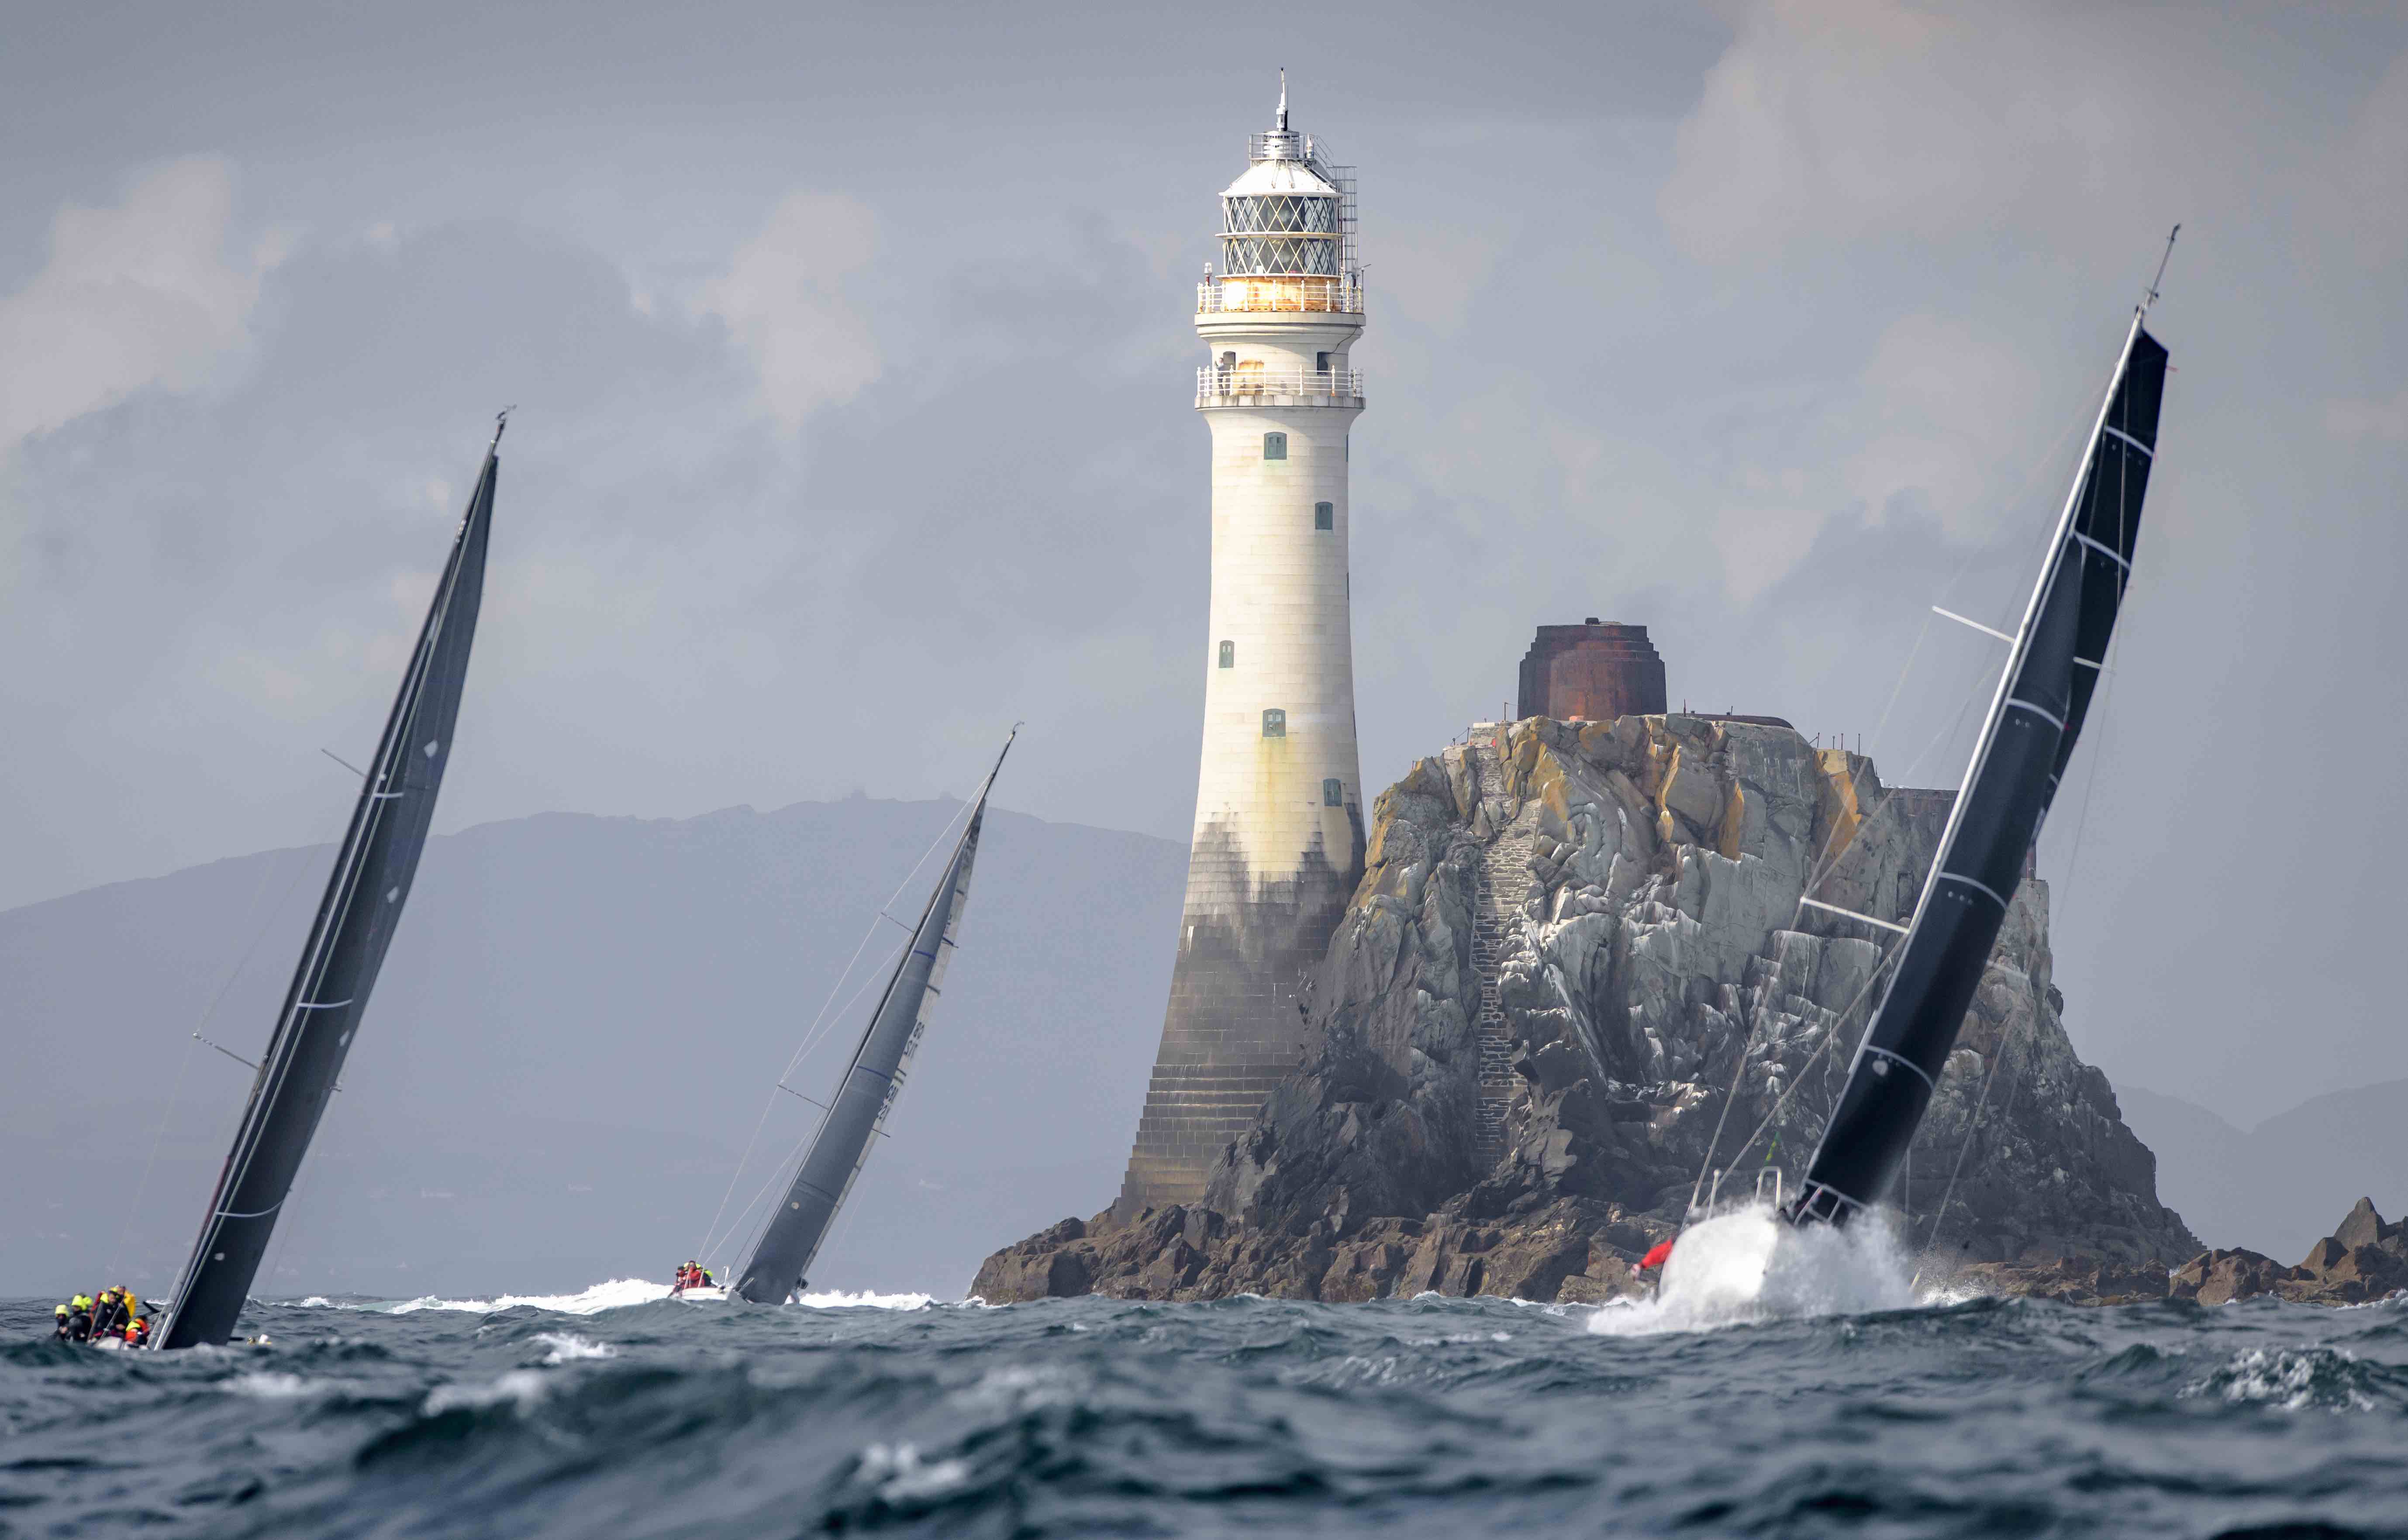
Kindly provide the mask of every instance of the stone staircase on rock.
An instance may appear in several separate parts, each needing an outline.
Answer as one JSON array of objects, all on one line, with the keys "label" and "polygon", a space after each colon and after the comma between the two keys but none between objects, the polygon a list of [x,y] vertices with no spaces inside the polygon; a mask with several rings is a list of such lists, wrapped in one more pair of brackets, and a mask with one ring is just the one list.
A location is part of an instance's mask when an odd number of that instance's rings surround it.
[{"label": "stone staircase on rock", "polygon": [[1499,974],[1505,958],[1520,949],[1523,909],[1529,893],[1535,819],[1530,806],[1499,799],[1498,791],[1505,783],[1492,724],[1477,724],[1466,747],[1465,763],[1484,798],[1504,821],[1467,843],[1476,848],[1476,901],[1472,957],[1479,986],[1475,1037],[1480,1056],[1473,1153],[1483,1168],[1493,1168],[1507,1153],[1507,1119],[1516,1079],[1512,1064],[1513,1039],[1499,999]]}]

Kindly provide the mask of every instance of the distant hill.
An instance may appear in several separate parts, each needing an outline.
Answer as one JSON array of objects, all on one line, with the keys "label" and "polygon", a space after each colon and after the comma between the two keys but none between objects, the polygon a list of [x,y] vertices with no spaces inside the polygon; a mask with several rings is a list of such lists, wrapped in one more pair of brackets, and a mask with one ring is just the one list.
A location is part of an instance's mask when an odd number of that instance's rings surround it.
[{"label": "distant hill", "polygon": [[[739,1205],[813,1124],[815,1108],[770,1089],[864,933],[880,959],[904,933],[875,917],[959,806],[859,799],[664,821],[544,814],[433,840],[378,992],[259,1286],[263,1293],[351,1291],[385,1296],[570,1290],[614,1276],[665,1276],[698,1247],[756,1121],[764,1128]],[[1068,1212],[1091,1210],[1117,1189],[1159,1033],[1184,876],[1185,850],[1168,841],[991,811],[958,952],[912,1081],[811,1281],[814,1287],[957,1293],[987,1252]],[[0,1295],[61,1291],[112,1273],[147,1292],[169,1287],[189,1246],[252,1075],[189,1037],[217,994],[205,1034],[252,1059],[265,1039],[332,854],[324,848],[243,857],[0,913],[0,988],[11,1064],[0,1082],[0,1149],[14,1178],[0,1189]],[[826,1040],[790,1082],[812,1096],[835,1077],[883,976],[865,964]],[[895,906],[914,916],[936,873],[924,869]]]},{"label": "distant hill", "polygon": [[2127,1124],[2157,1156],[2157,1192],[2211,1248],[2244,1247],[2295,1265],[2363,1195],[2388,1216],[2408,1210],[2408,1080],[2395,1080],[2319,1095],[2245,1132],[2189,1102],[2134,1087],[2116,1088]]}]

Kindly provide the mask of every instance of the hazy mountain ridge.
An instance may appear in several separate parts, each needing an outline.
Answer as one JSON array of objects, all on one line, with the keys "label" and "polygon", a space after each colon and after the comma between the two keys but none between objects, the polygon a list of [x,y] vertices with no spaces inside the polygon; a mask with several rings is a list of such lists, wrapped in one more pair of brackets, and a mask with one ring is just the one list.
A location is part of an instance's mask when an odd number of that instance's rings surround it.
[{"label": "hazy mountain ridge", "polygon": [[[615,1274],[660,1275],[697,1247],[757,1120],[765,1127],[738,1206],[817,1114],[770,1089],[864,933],[876,929],[822,1046],[795,1076],[798,1090],[833,1077],[900,930],[875,920],[882,904],[916,912],[935,863],[904,879],[960,806],[854,799],[661,820],[553,813],[480,826],[433,840],[369,1013],[262,1281],[261,1290],[407,1293],[576,1288]],[[1038,820],[991,809],[957,957],[919,1066],[813,1280],[829,1287],[953,1291],[984,1251],[1058,1212],[1070,1193],[1117,1179],[1145,1082],[1175,935],[1185,851],[1159,838]],[[323,846],[235,858],[0,912],[0,991],[22,1048],[0,1099],[0,1146],[28,1177],[0,1200],[0,1233],[11,1237],[0,1293],[89,1285],[109,1261],[136,1287],[165,1288],[184,1256],[251,1073],[190,1040],[194,1027],[248,1058],[264,1044],[332,856]]]},{"label": "hazy mountain ridge", "polygon": [[2136,1087],[2116,1088],[2128,1124],[2157,1153],[2160,1194],[2212,1248],[2247,1248],[2291,1264],[2329,1233],[2333,1217],[2365,1196],[2389,1213],[2408,1208],[2408,1078],[2327,1092],[2243,1130],[2188,1101]]}]

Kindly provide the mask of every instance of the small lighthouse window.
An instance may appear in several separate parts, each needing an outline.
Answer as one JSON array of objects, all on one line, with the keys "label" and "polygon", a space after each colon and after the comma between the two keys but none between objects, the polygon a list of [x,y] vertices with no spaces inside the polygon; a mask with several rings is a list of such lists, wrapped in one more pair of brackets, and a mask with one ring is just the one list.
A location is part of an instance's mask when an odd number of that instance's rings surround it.
[{"label": "small lighthouse window", "polygon": [[1263,458],[1267,461],[1283,461],[1287,459],[1287,435],[1280,432],[1270,432],[1264,435]]},{"label": "small lighthouse window", "polygon": [[1313,527],[1318,531],[1334,531],[1334,506],[1332,502],[1322,501],[1314,503],[1313,511]]},{"label": "small lighthouse window", "polygon": [[1218,645],[1218,667],[1225,669],[1232,668],[1234,664],[1234,641],[1223,640]]},{"label": "small lighthouse window", "polygon": [[1341,779],[1332,777],[1323,780],[1323,791],[1324,806],[1330,807],[1340,807],[1344,806],[1343,787]]},{"label": "small lighthouse window", "polygon": [[1262,735],[1267,738],[1285,737],[1285,711],[1282,708],[1265,708],[1262,714]]}]

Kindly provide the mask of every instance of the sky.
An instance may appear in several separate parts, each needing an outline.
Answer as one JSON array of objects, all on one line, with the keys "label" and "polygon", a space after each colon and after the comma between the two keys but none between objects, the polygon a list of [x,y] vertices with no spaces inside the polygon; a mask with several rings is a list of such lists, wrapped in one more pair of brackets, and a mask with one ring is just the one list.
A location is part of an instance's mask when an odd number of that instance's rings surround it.
[{"label": "sky", "polygon": [[511,406],[480,644],[438,828],[552,810],[665,817],[840,795],[963,792],[1015,720],[1027,723],[997,800],[1043,818],[1185,837],[1208,641],[1207,437],[1192,408],[1192,295],[1228,182],[1287,68],[1295,122],[1361,170],[1369,409],[1354,432],[1354,625],[1365,782],[1382,787],[1504,704],[1534,627],[1594,615],[1649,626],[1680,704],[1774,714],[1870,751],[1893,784],[1954,784],[1999,657],[1929,606],[2012,624],[2126,323],[2177,221],[2184,228],[2152,322],[2177,368],[2112,682],[2042,847],[2069,1031],[2094,1063],[2247,1125],[2324,1090],[2408,1074],[2388,965],[2404,837],[2384,768],[2408,759],[2393,638],[2408,462],[2408,14],[2396,7],[1322,6],[1268,23],[1132,6],[425,4],[49,7],[16,18],[0,62],[0,906],[327,834],[373,740],[496,410]]}]

